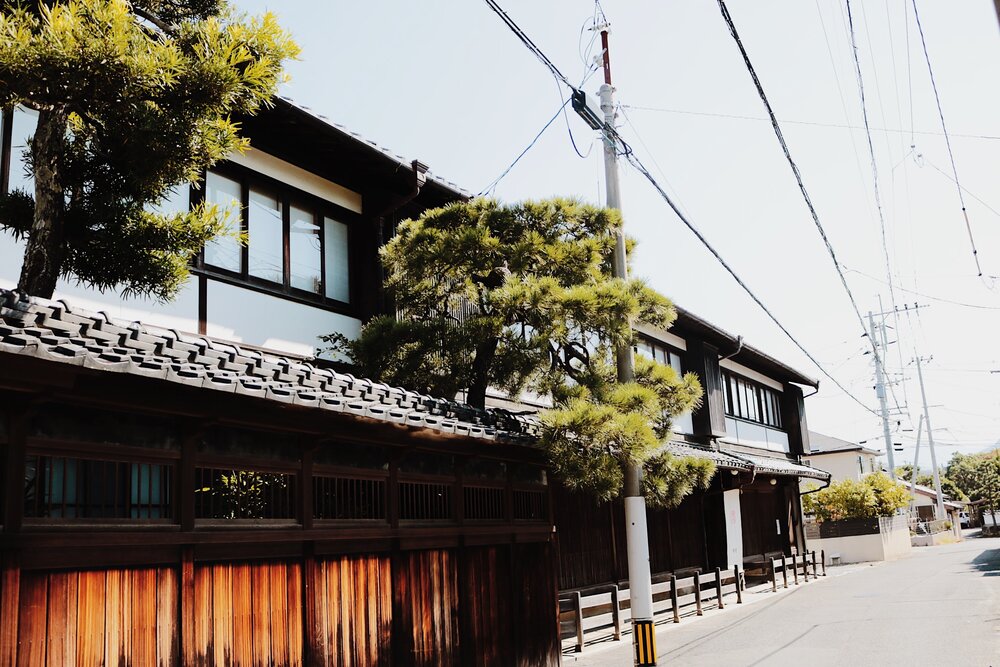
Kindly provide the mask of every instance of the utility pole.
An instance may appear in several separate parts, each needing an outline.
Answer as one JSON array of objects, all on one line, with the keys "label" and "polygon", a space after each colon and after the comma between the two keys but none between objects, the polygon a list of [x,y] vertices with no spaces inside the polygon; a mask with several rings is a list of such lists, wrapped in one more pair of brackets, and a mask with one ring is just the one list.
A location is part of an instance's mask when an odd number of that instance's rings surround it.
[{"label": "utility pole", "polygon": [[884,372],[881,355],[878,351],[879,341],[884,339],[876,335],[876,330],[873,313],[869,311],[868,317],[869,321],[871,342],[873,347],[876,378],[876,393],[880,406],[880,411],[883,424],[883,433],[889,468],[890,476],[894,482],[897,478],[895,469],[893,447],[891,436],[884,378]]},{"label": "utility pole", "polygon": [[936,519],[941,520],[946,517],[935,450],[932,425],[930,420],[929,411],[922,374],[921,359],[918,355],[916,362],[923,406],[924,412],[924,418],[927,424],[928,440],[931,458],[933,473],[933,478],[936,495]]},{"label": "utility pole", "polygon": [[911,474],[911,506],[915,507],[916,496],[915,489],[916,481],[919,471],[919,456],[924,415],[921,414],[918,426],[913,466]]},{"label": "utility pole", "polygon": [[[645,502],[641,489],[641,465],[629,463],[624,470],[624,499],[629,577],[629,593],[633,631],[635,666],[656,665],[655,630],[653,623],[653,610],[648,537]],[[617,147],[614,131],[615,112],[609,54],[607,25],[601,27],[604,81],[599,91],[601,109],[604,115],[603,133],[607,207],[621,211]],[[618,382],[625,383],[634,381],[634,366],[633,351],[630,345],[624,344],[615,349]],[[620,225],[616,232],[613,260],[613,274],[615,278],[628,279],[624,230]]]}]

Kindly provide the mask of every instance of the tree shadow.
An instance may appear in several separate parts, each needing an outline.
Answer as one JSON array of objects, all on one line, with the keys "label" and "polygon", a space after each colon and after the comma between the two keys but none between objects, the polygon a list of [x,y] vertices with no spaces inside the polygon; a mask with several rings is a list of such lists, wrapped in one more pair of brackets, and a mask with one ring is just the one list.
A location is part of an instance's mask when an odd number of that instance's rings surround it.
[{"label": "tree shadow", "polygon": [[970,562],[974,567],[985,576],[1000,576],[1000,549],[990,549],[982,552]]}]

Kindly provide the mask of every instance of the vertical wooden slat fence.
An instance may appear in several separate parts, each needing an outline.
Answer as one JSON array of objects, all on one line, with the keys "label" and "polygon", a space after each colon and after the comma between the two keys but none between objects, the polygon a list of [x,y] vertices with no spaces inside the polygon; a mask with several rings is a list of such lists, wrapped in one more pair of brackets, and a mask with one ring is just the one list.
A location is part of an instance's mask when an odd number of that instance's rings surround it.
[{"label": "vertical wooden slat fence", "polygon": [[395,560],[387,554],[323,556],[277,560],[206,562],[191,559],[191,550],[184,550],[177,565],[60,571],[14,569],[8,557],[0,574],[0,663],[5,667],[54,667],[65,665],[120,667],[135,665],[162,667],[189,665],[210,667],[420,665],[553,666],[559,663],[555,578],[547,543],[467,547],[459,558],[456,548],[402,551]]}]

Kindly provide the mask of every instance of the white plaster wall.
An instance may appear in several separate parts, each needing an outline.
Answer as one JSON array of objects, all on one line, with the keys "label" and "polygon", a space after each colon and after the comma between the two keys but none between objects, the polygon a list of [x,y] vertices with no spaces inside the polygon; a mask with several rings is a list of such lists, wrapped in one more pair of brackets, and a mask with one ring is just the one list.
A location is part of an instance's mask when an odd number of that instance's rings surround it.
[{"label": "white plaster wall", "polygon": [[881,536],[886,560],[891,560],[908,555],[911,551],[911,541],[907,518],[903,516],[892,517],[880,519]]},{"label": "white plaster wall", "polygon": [[215,281],[209,281],[207,293],[207,335],[213,336],[300,356],[312,356],[320,342],[319,335],[338,332],[352,338],[360,332],[361,320],[317,308]]},{"label": "white plaster wall", "polygon": [[725,421],[726,425],[727,439],[739,444],[777,452],[789,453],[789,446],[787,433],[761,425],[727,417]]},{"label": "white plaster wall", "polygon": [[[66,280],[60,280],[54,295],[54,299],[64,299],[73,307],[94,312],[104,312],[111,317],[129,322],[140,321],[146,324],[192,333],[198,333],[198,313],[197,284],[195,278],[190,278],[171,302],[159,302],[154,299],[140,298],[123,298],[118,291],[101,292]],[[0,235],[0,288],[12,288],[16,286],[23,259],[23,243],[16,241],[9,232],[3,231]]]},{"label": "white plaster wall", "polygon": [[892,560],[908,555],[911,550],[910,536],[905,516],[880,519],[881,532],[877,534],[832,538],[809,539],[808,550],[825,551],[826,564],[830,564],[832,555],[840,554],[840,563],[853,563]]},{"label": "white plaster wall", "polygon": [[880,561],[885,559],[885,552],[882,535],[878,534],[845,537],[810,539],[807,546],[810,551],[825,551],[826,564],[830,564],[832,555],[839,554],[841,563],[852,563]]},{"label": "white plaster wall", "polygon": [[856,450],[849,452],[840,452],[821,455],[809,455],[808,457],[811,465],[831,473],[833,481],[840,481],[846,479],[859,480],[861,476],[857,460],[858,454]]},{"label": "white plaster wall", "polygon": [[742,567],[744,558],[743,545],[740,493],[739,488],[723,492],[727,547],[727,567],[738,565]]}]

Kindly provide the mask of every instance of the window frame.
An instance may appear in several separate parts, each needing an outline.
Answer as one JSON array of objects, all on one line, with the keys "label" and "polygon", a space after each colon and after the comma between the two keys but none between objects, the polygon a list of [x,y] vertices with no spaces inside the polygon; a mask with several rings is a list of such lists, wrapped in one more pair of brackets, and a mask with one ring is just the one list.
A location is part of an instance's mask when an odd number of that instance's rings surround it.
[{"label": "window frame", "polygon": [[[724,407],[726,417],[759,425],[781,431],[786,431],[781,408],[780,392],[762,383],[738,374],[726,368],[721,369],[724,394]],[[756,416],[750,416],[754,412]]]},{"label": "window frame", "polygon": [[[206,263],[203,249],[199,252],[192,268],[192,273],[256,291],[346,314],[354,315],[358,312],[359,246],[358,228],[364,216],[355,212],[287,184],[274,178],[227,161],[210,169],[219,175],[239,182],[241,191],[241,208],[239,226],[241,233],[248,234],[249,222],[246,212],[249,206],[250,189],[274,194],[281,208],[282,228],[282,279],[280,283],[249,275],[249,246],[241,246],[240,271],[236,272]],[[320,250],[320,292],[293,287],[291,283],[291,209],[293,207],[312,212],[314,224],[319,228]],[[324,217],[345,224],[347,231],[348,283],[349,302],[327,297],[327,285],[326,238]],[[204,182],[207,171],[197,188],[192,186],[190,197],[191,207],[201,203],[205,200]]]}]

